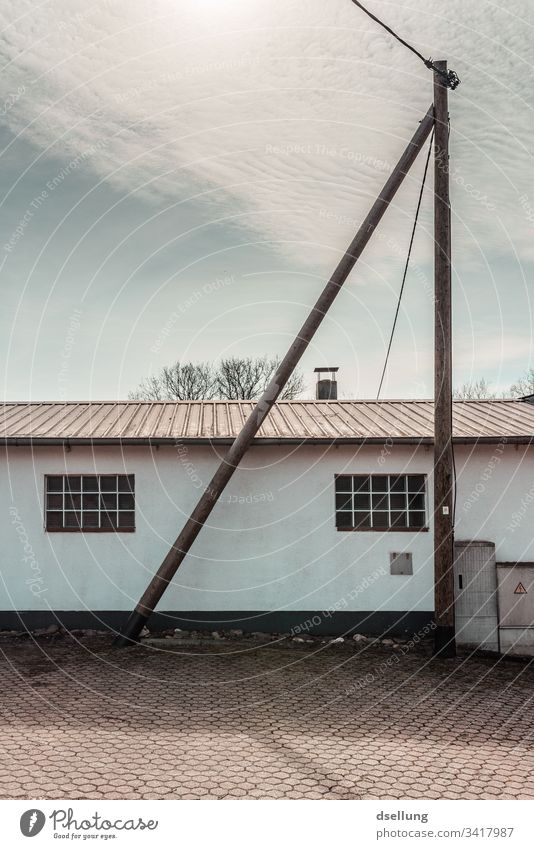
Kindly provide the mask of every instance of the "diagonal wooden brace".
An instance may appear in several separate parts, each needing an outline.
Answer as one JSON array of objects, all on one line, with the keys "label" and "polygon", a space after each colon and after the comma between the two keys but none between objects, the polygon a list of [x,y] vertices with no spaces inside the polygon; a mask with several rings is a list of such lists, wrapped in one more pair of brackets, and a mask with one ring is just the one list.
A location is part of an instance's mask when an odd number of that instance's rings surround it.
[{"label": "diagonal wooden brace", "polygon": [[141,631],[191,547],[262,424],[284,387],[377,226],[434,126],[434,109],[431,105],[385,184],[381,192],[311,311],[268,386],[225,456],[175,542],[115,641],[115,646],[122,647],[135,643]]}]

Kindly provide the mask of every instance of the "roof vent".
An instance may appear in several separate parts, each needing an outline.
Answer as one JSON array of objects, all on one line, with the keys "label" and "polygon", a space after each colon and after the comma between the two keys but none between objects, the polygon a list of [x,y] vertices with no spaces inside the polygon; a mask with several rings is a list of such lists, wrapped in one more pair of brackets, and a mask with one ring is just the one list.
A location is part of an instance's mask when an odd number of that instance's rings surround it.
[{"label": "roof vent", "polygon": [[[323,367],[321,368],[315,368],[314,371],[317,375],[316,392],[316,400],[337,400],[337,381],[335,376],[339,369],[338,367]],[[328,377],[323,377],[324,373],[328,373]]]}]

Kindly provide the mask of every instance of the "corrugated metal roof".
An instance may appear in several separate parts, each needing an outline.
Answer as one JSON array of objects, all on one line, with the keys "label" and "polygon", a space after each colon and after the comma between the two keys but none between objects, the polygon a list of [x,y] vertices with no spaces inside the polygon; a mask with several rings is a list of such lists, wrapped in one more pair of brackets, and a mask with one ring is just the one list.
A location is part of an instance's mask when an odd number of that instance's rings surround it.
[{"label": "corrugated metal roof", "polygon": [[[105,402],[28,402],[6,403],[1,406],[0,437],[4,442],[103,442],[157,442],[231,440],[239,431],[254,406],[253,402],[240,401],[148,402]],[[373,401],[355,400],[321,401],[281,401],[271,410],[258,435],[259,441],[342,441],[357,442],[390,438],[396,441],[431,441],[433,434],[433,402],[423,400]],[[507,400],[463,401],[454,403],[454,435],[457,440],[497,441],[503,437],[513,441],[529,442],[534,436],[534,406],[523,402]]]}]

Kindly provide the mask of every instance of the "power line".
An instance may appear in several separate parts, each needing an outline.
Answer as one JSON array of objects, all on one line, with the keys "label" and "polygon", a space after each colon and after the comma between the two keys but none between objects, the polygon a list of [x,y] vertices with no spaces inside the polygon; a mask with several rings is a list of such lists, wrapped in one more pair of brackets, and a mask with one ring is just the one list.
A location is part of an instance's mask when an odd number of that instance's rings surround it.
[{"label": "power line", "polygon": [[419,213],[422,201],[425,183],[432,149],[432,145],[434,134],[434,130],[432,130],[427,157],[425,164],[419,196],[414,219],[408,251],[403,274],[401,286],[398,298],[397,305],[382,373],[376,398],[379,399],[386,371],[397,322],[408,270],[412,248],[416,231]]},{"label": "power line", "polygon": [[373,20],[381,26],[388,32],[398,41],[423,61],[426,67],[439,74],[444,80],[447,86],[453,90],[460,84],[460,80],[455,71],[451,70],[445,71],[435,66],[431,58],[427,59],[414,47],[402,38],[391,28],[372,13],[358,0],[351,1]]}]

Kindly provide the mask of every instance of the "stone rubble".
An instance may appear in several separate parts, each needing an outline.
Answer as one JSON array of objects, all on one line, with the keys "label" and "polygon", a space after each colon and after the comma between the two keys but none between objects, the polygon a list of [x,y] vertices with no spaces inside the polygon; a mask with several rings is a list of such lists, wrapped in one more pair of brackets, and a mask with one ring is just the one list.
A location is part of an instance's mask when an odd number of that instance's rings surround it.
[{"label": "stone rubble", "polygon": [[[394,638],[384,638],[356,633],[352,635],[340,636],[319,635],[308,633],[297,635],[290,633],[246,632],[240,629],[204,631],[175,628],[158,631],[151,631],[145,626],[141,633],[141,640],[150,642],[159,639],[176,640],[199,645],[215,641],[219,642],[230,641],[252,641],[277,647],[294,644],[313,646],[313,645],[330,646],[338,648],[352,646],[360,648],[371,647],[400,651],[409,640],[409,636]],[[113,630],[81,629],[66,629],[54,623],[46,627],[30,630],[0,630],[0,638],[47,638],[55,640],[70,637],[83,639],[105,636],[109,638],[113,635]]]}]

